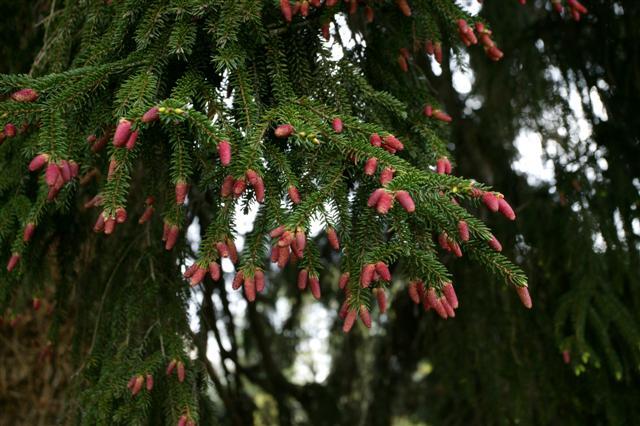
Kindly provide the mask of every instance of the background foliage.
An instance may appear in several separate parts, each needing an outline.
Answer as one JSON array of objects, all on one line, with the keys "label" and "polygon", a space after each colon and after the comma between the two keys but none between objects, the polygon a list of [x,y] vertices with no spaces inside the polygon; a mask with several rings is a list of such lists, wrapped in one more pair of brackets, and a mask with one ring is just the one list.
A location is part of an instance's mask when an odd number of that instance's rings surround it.
[{"label": "background foliage", "polygon": [[[188,406],[199,413],[200,424],[413,424],[551,424],[561,419],[564,424],[632,424],[637,415],[639,350],[638,325],[638,214],[640,123],[633,106],[640,93],[638,56],[640,6],[633,1],[588,1],[590,15],[577,24],[550,12],[547,1],[524,6],[490,1],[482,9],[506,58],[491,63],[480,49],[469,51],[474,83],[470,93],[460,94],[451,87],[456,61],[446,53],[441,75],[428,75],[436,97],[455,120],[450,133],[458,172],[499,188],[517,208],[517,226],[483,216],[503,243],[508,256],[522,266],[529,278],[536,305],[532,312],[522,312],[512,291],[505,291],[472,261],[449,262],[462,304],[455,319],[444,322],[414,306],[398,285],[387,315],[377,320],[371,333],[342,334],[335,313],[343,298],[337,289],[337,259],[320,235],[317,262],[323,265],[323,299],[318,303],[294,289],[295,269],[274,275],[268,292],[255,304],[246,304],[224,286],[205,285],[200,292],[178,292],[174,310],[152,308],[162,299],[176,297],[180,269],[157,243],[160,221],[144,231],[132,224],[118,230],[117,239],[91,235],[93,215],[54,215],[44,227],[52,230],[34,258],[44,259],[22,279],[43,284],[35,294],[56,305],[43,332],[27,318],[34,290],[4,292],[4,303],[23,319],[17,326],[2,325],[3,344],[2,363],[6,366],[36,329],[37,354],[52,341],[57,353],[45,365],[59,365],[65,379],[58,383],[59,395],[42,397],[50,402],[40,418],[95,424],[109,420],[158,424]],[[165,359],[144,356],[151,351],[144,340],[157,331],[160,317],[169,318],[188,331],[184,309],[191,295],[198,303],[191,308],[198,325],[190,337],[197,350],[181,356],[198,358],[187,369],[189,389],[164,378]],[[2,20],[2,32],[26,25],[24,43],[2,45],[9,52],[2,72],[28,71],[44,28],[24,23],[45,20],[50,6],[23,5]],[[380,70],[396,60],[385,36],[372,34],[364,51],[346,50],[347,58],[362,58],[369,84],[403,100],[411,97],[412,91]],[[513,169],[518,155],[513,143],[522,130],[539,133],[554,173],[551,182],[533,181]],[[175,52],[197,50],[201,34],[193,34],[188,23],[171,22],[171,31],[165,30],[163,16],[158,16],[153,31],[136,35],[140,46],[157,37],[167,37],[164,46]],[[301,380],[298,366],[312,335],[324,337],[330,370],[322,381]],[[0,388],[1,409],[47,390],[18,379]],[[153,394],[131,398],[125,384],[142,366],[157,373],[159,385]],[[191,192],[192,213],[203,233],[214,218],[205,193]],[[164,351],[182,352],[184,342],[179,338],[162,341]],[[232,44],[215,59],[227,65],[237,60]],[[144,328],[122,335],[133,319],[149,318]],[[35,361],[18,378],[44,375]],[[33,412],[18,409],[9,416],[24,422]],[[140,213],[148,188],[136,188],[134,179]],[[302,88],[311,70],[295,69]],[[306,48],[311,36],[285,41]],[[8,289],[19,289],[18,281],[3,277]],[[356,33],[364,24],[355,18],[350,24]],[[93,84],[105,69],[86,79]],[[563,362],[562,351],[569,351],[569,364]],[[580,133],[577,122],[592,130]],[[78,400],[65,396],[65,391],[82,397]],[[228,29],[218,27],[215,34],[226,34]],[[216,353],[211,363],[203,353]],[[130,81],[136,87],[150,81]],[[17,377],[7,368],[4,377]],[[188,245],[181,249],[193,258]],[[73,333],[73,345],[64,339]],[[153,7],[141,12],[152,16]]]}]

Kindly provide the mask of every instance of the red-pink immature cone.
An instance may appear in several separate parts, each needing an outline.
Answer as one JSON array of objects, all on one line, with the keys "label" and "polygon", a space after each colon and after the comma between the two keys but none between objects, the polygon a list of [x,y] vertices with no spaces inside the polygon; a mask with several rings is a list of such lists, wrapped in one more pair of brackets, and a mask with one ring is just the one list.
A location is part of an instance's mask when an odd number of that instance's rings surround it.
[{"label": "red-pink immature cone", "polygon": [[105,226],[105,219],[102,213],[100,214],[99,214],[97,219],[92,230],[97,233],[103,231]]},{"label": "red-pink immature cone", "polygon": [[245,296],[249,302],[251,302],[255,301],[256,295],[255,281],[253,277],[247,276],[246,275],[244,282],[244,292]]},{"label": "red-pink immature cone", "polygon": [[374,190],[368,199],[367,206],[372,207],[376,206],[381,197],[385,192],[384,188],[381,188]]},{"label": "red-pink immature cone", "polygon": [[221,272],[220,265],[216,262],[210,262],[208,266],[209,275],[213,281],[218,281],[221,277]]},{"label": "red-pink immature cone", "polygon": [[503,198],[498,198],[498,209],[500,213],[508,219],[511,220],[515,220],[516,216],[516,215],[512,208],[507,201]]},{"label": "red-pink immature cone", "polygon": [[280,6],[282,14],[286,22],[290,23],[292,20],[293,13],[292,15],[291,5],[289,0],[280,0]]},{"label": "red-pink immature cone", "polygon": [[201,283],[204,279],[208,271],[208,270],[198,266],[191,277],[190,282],[190,284],[192,287],[197,285]]},{"label": "red-pink immature cone", "polygon": [[454,310],[445,297],[441,297],[440,296],[439,301],[444,309],[448,317],[454,318],[455,316],[455,312]]},{"label": "red-pink immature cone", "polygon": [[32,299],[32,308],[36,311],[38,311],[40,309],[42,302],[41,298],[35,297]]},{"label": "red-pink immature cone", "polygon": [[218,144],[217,148],[220,159],[222,166],[227,166],[230,164],[231,160],[231,147],[228,141],[224,140],[223,140]]},{"label": "red-pink immature cone", "polygon": [[233,239],[228,237],[226,238],[225,239],[225,243],[227,247],[228,251],[229,258],[233,264],[237,264],[239,259],[237,248]]},{"label": "red-pink immature cone", "polygon": [[244,280],[244,272],[242,271],[238,271],[235,276],[232,282],[232,289],[237,290],[241,287]]},{"label": "red-pink immature cone", "polygon": [[384,186],[388,183],[393,179],[394,171],[392,168],[388,167],[384,168],[380,174],[380,184]]},{"label": "red-pink immature cone", "polygon": [[25,243],[30,241],[35,231],[36,227],[34,223],[27,223],[24,230],[23,235],[23,240]]},{"label": "red-pink immature cone", "polygon": [[183,362],[182,361],[178,361],[177,364],[177,374],[178,380],[180,383],[184,382],[185,376],[185,366]]},{"label": "red-pink immature cone", "polygon": [[289,197],[293,204],[300,204],[301,200],[300,195],[297,188],[295,186],[291,185],[288,188],[288,193]]},{"label": "red-pink immature cone", "polygon": [[153,206],[148,206],[140,217],[138,221],[139,224],[143,224],[150,220],[155,210]]},{"label": "red-pink immature cone", "polygon": [[147,374],[146,377],[146,387],[147,391],[151,391],[153,389],[154,385],[154,380],[152,375],[151,374]]},{"label": "red-pink immature cone", "polygon": [[139,130],[134,130],[130,135],[125,145],[126,149],[130,150],[134,149],[139,133]]},{"label": "red-pink immature cone", "polygon": [[177,225],[172,225],[168,227],[167,232],[165,244],[165,248],[166,250],[170,250],[174,247],[177,242],[178,237],[179,233],[179,229]]},{"label": "red-pink immature cone", "polygon": [[492,237],[488,242],[489,246],[494,250],[497,252],[501,252],[502,250],[502,246],[498,239],[494,236],[492,236]]},{"label": "red-pink immature cone", "polygon": [[136,376],[136,377],[132,387],[131,388],[131,392],[132,396],[134,396],[138,394],[142,388],[144,381],[144,377],[141,375]]},{"label": "red-pink immature cone", "polygon": [[114,217],[107,217],[105,220],[104,234],[109,235],[113,233],[115,229],[116,223],[116,221]]},{"label": "red-pink immature cone", "polygon": [[15,125],[11,123],[9,123],[5,125],[4,130],[4,136],[8,137],[9,138],[13,137],[17,134],[17,130]]},{"label": "red-pink immature cone", "polygon": [[279,138],[287,138],[293,134],[294,129],[292,125],[288,124],[284,124],[279,126],[275,129],[275,136]]},{"label": "red-pink immature cone", "polygon": [[356,310],[349,310],[344,319],[343,327],[342,329],[344,333],[348,333],[352,328],[357,318],[358,314]]},{"label": "red-pink immature cone", "polygon": [[283,247],[291,245],[292,242],[294,238],[294,233],[288,230],[284,230],[279,236],[278,243],[277,243],[279,247]]},{"label": "red-pink immature cone", "polygon": [[298,289],[301,290],[305,290],[307,286],[308,282],[308,270],[306,269],[301,269],[298,274],[297,283]]},{"label": "red-pink immature cone", "polygon": [[365,162],[364,171],[365,174],[370,176],[374,174],[376,170],[377,166],[377,158],[375,157],[371,157]]},{"label": "red-pink immature cone", "polygon": [[332,124],[333,130],[337,133],[341,133],[343,130],[343,123],[341,119],[337,117],[333,119]]},{"label": "red-pink immature cone", "polygon": [[291,254],[289,247],[279,247],[279,252],[277,262],[278,267],[282,269],[283,268],[285,267],[288,262],[290,258]]},{"label": "red-pink immature cone", "polygon": [[349,309],[348,301],[346,299],[342,304],[339,310],[338,315],[341,320],[344,320],[346,317],[348,313]]},{"label": "red-pink immature cone", "polygon": [[516,287],[516,290],[521,302],[526,308],[531,309],[532,307],[532,300],[529,293],[528,288],[529,287],[523,286],[521,287]]},{"label": "red-pink immature cone", "polygon": [[244,178],[239,178],[241,179],[236,180],[233,185],[233,194],[236,198],[242,195],[246,188],[246,182]]},{"label": "red-pink immature cone", "polygon": [[41,169],[44,165],[48,163],[49,159],[49,155],[43,153],[35,156],[31,161],[28,168],[31,172]]},{"label": "red-pink immature cone", "polygon": [[254,274],[255,287],[257,292],[260,293],[264,290],[265,286],[265,277],[264,273],[261,269],[257,269]]},{"label": "red-pink immature cone", "polygon": [[46,169],[45,174],[45,181],[50,187],[55,185],[61,173],[59,168],[58,165],[57,165],[53,163],[49,163]]},{"label": "red-pink immature cone", "polygon": [[216,242],[215,245],[217,251],[220,257],[229,257],[229,250],[227,245],[223,242]]},{"label": "red-pink immature cone", "polygon": [[115,158],[112,158],[109,163],[108,170],[107,179],[110,180],[115,172],[118,166],[118,164]]},{"label": "red-pink immature cone", "polygon": [[188,420],[186,415],[181,415],[178,421],[177,426],[187,426],[187,420]]},{"label": "red-pink immature cone", "polygon": [[452,240],[449,240],[449,246],[454,254],[455,256],[459,258],[463,256],[461,249],[459,245],[459,244]]},{"label": "red-pink immature cone", "polygon": [[125,222],[127,218],[127,214],[126,210],[122,207],[118,207],[116,210],[115,215],[116,223],[121,224]]},{"label": "red-pink immature cone", "polygon": [[320,286],[319,277],[314,275],[313,275],[309,277],[309,284],[311,292],[313,296],[316,300],[320,300],[321,296],[321,290]]},{"label": "red-pink immature cone", "polygon": [[407,0],[396,0],[396,2],[399,8],[403,14],[407,17],[411,16],[412,12]]},{"label": "red-pink immature cone", "polygon": [[360,280],[361,287],[365,288],[369,286],[373,279],[374,274],[376,270],[376,268],[374,264],[367,264],[362,268]]},{"label": "red-pink immature cone", "polygon": [[194,262],[194,263],[189,266],[185,271],[183,274],[183,277],[186,278],[191,278],[197,270],[199,266],[198,265],[198,264]]},{"label": "red-pink immature cone", "polygon": [[229,175],[230,176],[226,176],[223,182],[221,189],[221,196],[224,197],[228,197],[232,194],[235,181],[233,177]]},{"label": "red-pink immature cone", "polygon": [[571,362],[571,358],[570,351],[568,350],[563,350],[562,353],[563,362],[566,364],[570,364]]},{"label": "red-pink immature cone", "polygon": [[132,123],[128,120],[122,119],[119,123],[114,134],[113,141],[114,146],[121,147],[125,145],[130,136]]},{"label": "red-pink immature cone", "polygon": [[155,121],[159,119],[159,108],[154,106],[144,113],[141,119],[142,123],[149,123]]},{"label": "red-pink immature cone", "polygon": [[280,247],[276,245],[272,247],[270,255],[270,259],[272,263],[276,263],[278,260],[279,255],[279,251]]},{"label": "red-pink immature cone", "polygon": [[467,223],[463,220],[462,220],[458,222],[458,232],[461,240],[465,242],[469,241],[470,235],[469,233],[469,229]]},{"label": "red-pink immature cone", "polygon": [[68,182],[71,178],[71,171],[69,163],[65,160],[61,160],[59,166],[60,175],[62,176],[63,181]]},{"label": "red-pink immature cone", "polygon": [[369,311],[365,305],[361,305],[359,309],[359,316],[363,323],[367,328],[371,328],[371,322],[372,324],[370,313]]},{"label": "red-pink immature cone", "polygon": [[499,203],[498,199],[493,193],[489,192],[485,192],[482,196],[482,201],[489,210],[493,212],[497,212],[499,209]]},{"label": "red-pink immature cone", "polygon": [[337,251],[340,249],[340,245],[338,237],[336,232],[334,228],[328,226],[327,231],[327,235],[328,241],[330,245],[333,249]]},{"label": "red-pink immature cone", "polygon": [[408,293],[410,298],[415,304],[419,304],[421,299],[418,289],[419,282],[415,281],[411,281],[408,286]]},{"label": "red-pink immature cone", "polygon": [[452,117],[446,113],[437,109],[433,111],[432,117],[437,120],[448,123],[452,121]]},{"label": "red-pink immature cone", "polygon": [[286,229],[284,225],[281,225],[271,231],[270,232],[270,237],[272,238],[276,238],[280,237],[284,233]]},{"label": "red-pink immature cone", "polygon": [[385,281],[391,281],[391,274],[388,267],[384,262],[380,261],[375,264],[375,271],[379,274],[381,279]]},{"label": "red-pink immature cone", "polygon": [[173,360],[171,360],[167,366],[166,370],[166,374],[167,376],[171,375],[174,370],[176,366],[177,362],[174,358]]},{"label": "red-pink immature cone", "polygon": [[329,23],[324,23],[321,28],[321,30],[323,37],[326,40],[324,41],[329,41],[330,39],[330,27]]},{"label": "red-pink immature cone", "polygon": [[387,214],[390,209],[392,208],[394,199],[392,195],[385,191],[381,195],[376,205],[376,209],[379,214]]},{"label": "red-pink immature cone", "polygon": [[413,213],[415,210],[415,204],[412,198],[408,192],[403,190],[395,191],[395,197],[398,202],[408,213]]},{"label": "red-pink immature cone", "polygon": [[181,180],[176,183],[175,190],[175,194],[176,204],[180,205],[184,204],[188,191],[188,184],[184,181]]},{"label": "red-pink immature cone", "polygon": [[8,272],[12,272],[14,270],[18,263],[21,257],[19,253],[13,253],[10,258],[7,264],[7,270]]},{"label": "red-pink immature cone", "polygon": [[433,307],[437,314],[443,318],[446,319],[448,316],[446,311],[440,300],[436,295],[435,289],[432,287],[427,290],[426,297],[431,307]]},{"label": "red-pink immature cone", "polygon": [[385,313],[387,307],[386,294],[383,288],[375,288],[373,291],[377,301],[379,309],[380,309],[380,313]]},{"label": "red-pink immature cone", "polygon": [[350,278],[350,274],[349,272],[346,272],[342,273],[339,279],[339,288],[341,289],[345,289],[347,285]]},{"label": "red-pink immature cone", "polygon": [[370,137],[370,139],[369,140],[371,145],[377,147],[381,147],[382,145],[382,140],[380,136],[376,133],[373,133]]},{"label": "red-pink immature cone", "polygon": [[17,91],[11,94],[11,99],[17,102],[33,102],[37,100],[39,96],[38,92],[35,90],[30,88],[26,88]]},{"label": "red-pink immature cone", "polygon": [[295,236],[295,240],[298,248],[300,252],[302,252],[306,246],[306,236],[304,230],[300,229],[299,227],[296,231]]},{"label": "red-pink immature cone", "polygon": [[383,138],[383,141],[384,145],[396,151],[400,151],[404,149],[404,145],[393,135],[389,134]]},{"label": "red-pink immature cone", "polygon": [[452,283],[446,283],[443,287],[443,292],[446,299],[453,309],[457,309],[459,305],[458,299],[453,286]]}]

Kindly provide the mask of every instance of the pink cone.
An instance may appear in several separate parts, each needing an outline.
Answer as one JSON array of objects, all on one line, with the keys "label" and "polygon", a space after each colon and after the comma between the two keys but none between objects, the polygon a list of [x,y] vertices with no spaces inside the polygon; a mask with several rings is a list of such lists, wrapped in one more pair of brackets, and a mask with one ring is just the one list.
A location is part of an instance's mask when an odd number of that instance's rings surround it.
[{"label": "pink cone", "polygon": [[313,296],[316,300],[320,300],[321,296],[321,292],[319,280],[319,277],[314,275],[309,277],[309,284],[311,292]]},{"label": "pink cone", "polygon": [[159,119],[159,108],[154,106],[144,113],[141,119],[142,123],[149,123],[155,121]]},{"label": "pink cone", "polygon": [[349,310],[344,320],[343,327],[343,329],[342,327],[344,333],[348,333],[352,328],[357,318],[357,312],[354,310]]},{"label": "pink cone", "polygon": [[532,300],[529,293],[528,288],[527,286],[524,286],[520,287],[516,287],[516,290],[519,297],[522,303],[526,308],[531,309],[532,307]]},{"label": "pink cone", "polygon": [[443,292],[446,299],[453,309],[457,309],[459,305],[458,299],[453,286],[452,283],[446,283],[443,287]]},{"label": "pink cone", "polygon": [[333,119],[332,124],[333,130],[337,133],[341,133],[343,130],[343,123],[341,119],[337,117]]},{"label": "pink cone", "polygon": [[33,89],[29,88],[25,88],[17,91],[11,94],[11,99],[17,102],[33,102],[37,100],[39,96],[38,92]]},{"label": "pink cone", "polygon": [[[294,129],[292,125],[288,124],[284,124],[279,126],[275,129],[275,136],[279,138],[286,138],[290,136],[293,133]],[[281,0],[284,1],[288,1],[286,0]]]},{"label": "pink cone", "polygon": [[380,313],[385,313],[387,307],[386,294],[383,288],[375,288],[373,291],[377,301],[379,309],[380,309]]},{"label": "pink cone", "polygon": [[372,324],[370,313],[368,309],[367,309],[365,305],[361,305],[359,311],[360,318],[365,326],[368,328],[371,328],[371,324]]},{"label": "pink cone", "polygon": [[469,231],[467,223],[463,220],[462,220],[458,222],[458,229],[459,235],[462,241],[466,242],[469,241],[470,235],[469,236]]},{"label": "pink cone", "polygon": [[119,123],[114,134],[113,141],[114,146],[121,147],[125,145],[130,136],[132,123],[128,120],[122,119]]},{"label": "pink cone", "polygon": [[376,206],[376,209],[379,214],[387,214],[390,209],[392,208],[394,199],[391,194],[385,191],[381,194],[381,195]]},{"label": "pink cone", "polygon": [[328,226],[327,231],[327,238],[330,245],[333,249],[337,251],[340,249],[340,245],[337,234],[334,228]]},{"label": "pink cone", "polygon": [[8,272],[12,272],[14,270],[18,263],[21,257],[19,253],[13,253],[10,258],[7,264],[7,270]]},{"label": "pink cone", "polygon": [[412,198],[408,192],[403,190],[398,190],[400,191],[396,191],[395,196],[396,199],[403,208],[409,213],[413,213],[415,210],[415,204]]},{"label": "pink cone", "polygon": [[360,283],[363,288],[369,287],[370,284],[373,279],[373,276],[376,268],[374,264],[365,264],[361,272]]},{"label": "pink cone", "polygon": [[515,220],[516,216],[515,213],[512,208],[507,201],[503,198],[498,198],[498,208],[499,212],[503,214],[507,219],[511,220]]},{"label": "pink cone", "polygon": [[31,172],[38,170],[48,163],[49,159],[49,155],[43,153],[35,156],[31,161],[28,168]]},{"label": "pink cone", "polygon": [[223,140],[218,144],[217,148],[221,163],[223,166],[227,166],[230,164],[231,160],[231,147],[228,141],[224,140]]},{"label": "pink cone", "polygon": [[370,176],[374,174],[376,170],[377,166],[377,158],[375,157],[371,157],[365,162],[364,171],[365,174]]},{"label": "pink cone", "polygon": [[489,210],[493,212],[497,212],[499,209],[499,204],[498,199],[493,193],[489,192],[485,192],[482,196],[482,201]]}]

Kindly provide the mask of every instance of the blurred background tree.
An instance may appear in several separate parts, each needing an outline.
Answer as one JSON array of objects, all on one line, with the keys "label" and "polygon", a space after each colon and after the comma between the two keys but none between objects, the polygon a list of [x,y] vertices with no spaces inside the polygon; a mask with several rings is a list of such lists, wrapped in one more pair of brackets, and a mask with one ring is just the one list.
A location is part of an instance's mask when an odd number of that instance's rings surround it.
[{"label": "blurred background tree", "polygon": [[[421,64],[454,122],[450,139],[459,175],[475,177],[499,189],[515,204],[519,219],[514,227],[485,216],[511,257],[526,270],[536,303],[533,311],[522,312],[512,294],[468,261],[451,264],[462,303],[455,320],[441,321],[411,303],[403,289],[394,293],[388,313],[375,323],[371,332],[342,335],[336,314],[341,298],[334,284],[339,273],[328,245],[318,236],[326,269],[323,300],[312,302],[285,283],[295,282],[294,270],[271,277],[284,282],[252,305],[228,294],[224,287],[205,287],[192,306],[192,326],[199,356],[206,368],[198,378],[204,394],[200,418],[222,424],[363,424],[370,425],[453,424],[633,424],[640,413],[638,379],[640,361],[639,304],[640,256],[640,119],[634,110],[640,95],[640,4],[636,1],[585,0],[590,13],[580,22],[569,21],[552,12],[548,1],[531,1],[524,8],[515,1],[487,1],[479,13],[487,19],[506,57],[494,64],[479,49],[453,58],[446,54],[441,71],[426,60]],[[36,58],[50,3],[10,2],[0,24],[3,59],[0,72],[27,72]],[[32,411],[32,396],[46,393],[41,386],[25,380],[11,382],[11,370],[5,367],[0,375],[0,417],[34,425],[35,410],[41,425],[69,421],[77,404],[58,396],[56,402]],[[26,351],[24,335],[33,331],[3,325],[1,363],[6,366],[21,353],[39,354],[42,348]],[[545,170],[544,176],[532,176],[518,158],[533,148]],[[68,353],[52,357],[66,377],[76,363]],[[49,330],[34,326],[40,345],[46,348]],[[38,363],[22,371],[22,378],[39,376]],[[370,66],[368,80],[376,82],[375,63]],[[76,326],[80,333],[91,333],[92,325]],[[63,389],[70,381],[58,380],[55,385]],[[456,78],[471,84],[462,90]]]}]

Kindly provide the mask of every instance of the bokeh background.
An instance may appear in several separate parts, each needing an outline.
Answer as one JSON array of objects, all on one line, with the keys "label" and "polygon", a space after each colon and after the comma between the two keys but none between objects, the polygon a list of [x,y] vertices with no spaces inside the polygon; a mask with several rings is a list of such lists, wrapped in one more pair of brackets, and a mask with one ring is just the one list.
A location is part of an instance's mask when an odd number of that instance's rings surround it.
[{"label": "bokeh background", "polygon": [[[511,290],[469,261],[450,262],[461,304],[455,319],[443,321],[410,302],[403,285],[395,285],[388,313],[376,318],[370,333],[361,328],[345,337],[340,330],[337,258],[317,233],[324,254],[323,299],[320,303],[297,292],[294,276],[272,272],[266,295],[250,306],[231,287],[193,291],[189,314],[193,333],[207,357],[209,373],[218,379],[203,386],[215,402],[206,409],[223,411],[231,403],[245,416],[231,421],[220,414],[221,423],[251,424],[384,425],[636,424],[640,411],[640,326],[640,119],[637,107],[640,91],[640,1],[584,0],[590,15],[576,23],[551,11],[550,1],[529,1],[525,8],[515,1],[460,2],[487,19],[506,58],[497,63],[489,61],[480,48],[456,57],[446,56],[442,67],[432,63],[434,91],[454,119],[450,139],[458,173],[498,187],[516,208],[518,219],[514,225],[490,216],[483,217],[503,243],[506,254],[528,273],[535,309],[524,311]],[[22,318],[19,324],[0,326],[0,424],[64,424],[65,412],[75,405],[65,397],[78,362],[59,343],[54,351],[47,347],[47,309],[36,318]],[[28,72],[39,56],[51,1],[0,1],[0,73]],[[347,26],[337,26],[346,48],[334,47],[336,58],[363,47]],[[194,222],[187,233],[196,252],[202,224]],[[72,315],[69,322],[57,324],[63,341],[71,342]],[[249,211],[239,230],[251,231],[252,215]]]}]

